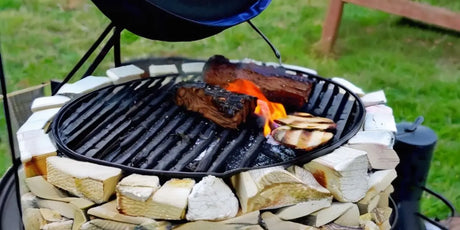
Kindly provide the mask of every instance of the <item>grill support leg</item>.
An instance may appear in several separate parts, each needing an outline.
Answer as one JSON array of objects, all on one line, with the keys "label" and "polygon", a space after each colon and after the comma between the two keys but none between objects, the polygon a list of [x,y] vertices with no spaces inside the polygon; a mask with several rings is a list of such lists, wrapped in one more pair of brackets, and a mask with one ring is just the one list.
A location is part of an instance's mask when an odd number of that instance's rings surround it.
[{"label": "grill support leg", "polygon": [[[3,99],[3,103],[5,118],[6,123],[7,127],[8,138],[11,156],[11,160],[13,164],[12,171],[13,169],[15,184],[15,188],[18,208],[19,207],[21,207],[19,181],[18,173],[18,169],[21,164],[20,158],[16,156],[14,146],[14,140],[12,128],[12,124],[10,116],[9,106],[7,93],[7,89],[3,66],[2,58],[0,52],[0,78],[1,88]],[[22,220],[22,212],[21,208],[19,208],[19,213]],[[22,222],[20,222],[18,226],[22,226]]]}]

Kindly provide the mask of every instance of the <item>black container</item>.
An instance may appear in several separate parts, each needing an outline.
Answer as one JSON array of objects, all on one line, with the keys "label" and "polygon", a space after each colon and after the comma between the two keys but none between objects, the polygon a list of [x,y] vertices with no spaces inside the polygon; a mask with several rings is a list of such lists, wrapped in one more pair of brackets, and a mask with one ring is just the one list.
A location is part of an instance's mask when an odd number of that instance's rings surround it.
[{"label": "black container", "polygon": [[22,222],[17,200],[14,174],[15,172],[14,168],[10,168],[4,175],[0,182],[0,230],[18,230],[23,229]]},{"label": "black container", "polygon": [[396,168],[398,177],[393,183],[395,190],[392,196],[397,204],[399,215],[399,220],[394,229],[410,229],[417,230],[426,228],[421,218],[419,217],[420,201],[427,177],[434,149],[437,141],[437,137],[434,131],[427,127],[420,125],[423,121],[423,117],[419,117],[414,123],[403,122],[397,124],[397,128],[396,141],[394,147],[400,159],[400,163]]}]

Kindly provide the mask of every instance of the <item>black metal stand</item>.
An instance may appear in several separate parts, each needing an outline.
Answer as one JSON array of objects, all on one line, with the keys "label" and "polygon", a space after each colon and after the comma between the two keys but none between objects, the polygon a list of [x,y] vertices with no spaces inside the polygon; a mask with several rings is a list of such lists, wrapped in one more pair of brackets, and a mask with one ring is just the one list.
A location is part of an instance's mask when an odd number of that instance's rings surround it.
[{"label": "black metal stand", "polygon": [[[107,54],[112,47],[114,47],[114,60],[115,66],[121,66],[120,43],[120,36],[123,28],[117,27],[112,23],[110,23],[84,55],[67,75],[64,80],[54,87],[52,87],[52,95],[55,95],[62,86],[69,81],[87,60],[90,56],[102,42],[113,28],[114,30],[112,35],[82,77],[83,78],[93,73],[95,69]],[[7,89],[3,66],[2,58],[0,53],[0,81],[3,98],[3,105],[7,130],[8,136],[8,140],[11,156],[12,166],[11,170],[14,176],[14,181],[16,199],[18,210],[20,216],[19,220],[22,220],[22,215],[19,183],[18,170],[21,164],[20,156],[16,156],[14,145],[14,138],[7,94]],[[18,225],[21,229],[23,228],[22,221],[19,221]]]},{"label": "black metal stand", "polygon": [[112,35],[99,53],[83,75],[82,78],[86,77],[93,73],[96,68],[104,58],[112,47],[114,47],[114,63],[116,67],[121,66],[120,43],[120,36],[123,28],[117,27],[111,22],[101,34],[98,38],[88,50],[85,54],[77,63],[72,69],[69,73],[60,84],[52,89],[52,95],[55,95],[62,86],[69,81],[88,59],[91,55],[107,36],[109,32],[113,29],[113,33]]},{"label": "black metal stand", "polygon": [[[21,164],[20,158],[16,156],[14,146],[14,139],[11,122],[9,107],[6,82],[4,72],[2,59],[0,51],[0,77],[1,89],[3,97],[3,105],[8,136],[9,148],[10,146],[11,159],[13,164],[12,168],[14,176],[15,184],[14,182],[16,192],[17,200],[18,207],[21,207],[20,197],[19,180],[18,173],[18,169]],[[22,217],[22,213],[20,209],[19,212],[20,216]],[[18,224],[22,225],[22,222]]]}]

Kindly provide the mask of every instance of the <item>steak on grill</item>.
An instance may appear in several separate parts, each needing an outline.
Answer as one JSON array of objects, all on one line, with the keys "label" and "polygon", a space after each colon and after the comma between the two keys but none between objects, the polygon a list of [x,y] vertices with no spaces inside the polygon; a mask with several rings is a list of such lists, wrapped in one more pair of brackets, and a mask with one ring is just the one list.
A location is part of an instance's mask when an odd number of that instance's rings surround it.
[{"label": "steak on grill", "polygon": [[257,103],[257,98],[247,95],[230,92],[217,86],[208,84],[201,82],[187,82],[178,84],[175,97],[176,105],[183,106],[188,110],[196,112],[213,121],[222,127],[236,129],[240,123],[244,123],[249,115],[253,113]]},{"label": "steak on grill", "polygon": [[303,76],[299,76],[286,73],[283,68],[276,68],[272,66],[263,66],[252,63],[231,63],[228,59],[221,55],[215,55],[206,62],[203,71],[203,77],[205,82],[209,84],[222,86],[222,88],[226,88],[229,83],[237,79],[242,79],[249,80],[256,84],[261,90],[268,100],[283,104],[287,109],[296,110],[300,109],[308,100],[313,86],[313,81]]}]

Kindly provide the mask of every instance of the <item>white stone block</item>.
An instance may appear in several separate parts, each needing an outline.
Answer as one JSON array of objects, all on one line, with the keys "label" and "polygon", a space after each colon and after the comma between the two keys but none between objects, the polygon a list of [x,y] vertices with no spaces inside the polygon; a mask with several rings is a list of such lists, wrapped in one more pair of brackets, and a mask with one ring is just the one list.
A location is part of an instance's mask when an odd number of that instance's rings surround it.
[{"label": "white stone block", "polygon": [[364,126],[364,131],[383,130],[388,131],[396,133],[397,131],[395,120],[394,116],[392,114],[380,113],[373,114],[371,113],[367,113],[366,116]]},{"label": "white stone block", "polygon": [[114,68],[112,68],[106,71],[107,76],[111,79],[114,84],[119,84],[127,82],[132,80],[139,79],[140,79],[145,72],[145,71],[140,68],[136,66],[131,64],[131,65],[122,66]]},{"label": "white stone block", "polygon": [[150,65],[149,68],[149,73],[151,77],[162,75],[171,74],[178,74],[178,70],[176,66],[172,64],[170,65]]},{"label": "white stone block", "polygon": [[45,129],[46,127],[51,121],[60,109],[61,108],[53,108],[51,109],[41,110],[33,113],[19,129],[18,128],[17,134],[28,132],[30,131],[41,130]]},{"label": "white stone block", "polygon": [[203,69],[205,63],[203,62],[192,62],[190,63],[186,63],[182,64],[182,71],[185,73],[201,73]]},{"label": "white stone block", "polygon": [[88,76],[76,82],[72,83],[65,84],[61,87],[57,93],[58,94],[82,94],[86,93],[91,92],[109,85],[113,84],[111,79],[107,77],[103,76]]},{"label": "white stone block", "polygon": [[69,101],[70,101],[70,98],[65,96],[57,95],[53,95],[55,96],[47,96],[41,97],[34,99],[34,100],[31,105],[31,111],[34,112],[42,110],[44,110],[52,108],[59,108]]},{"label": "white stone block", "polygon": [[380,91],[377,91],[365,94],[361,99],[365,107],[374,105],[383,104],[387,103],[387,100],[383,90],[378,90]]},{"label": "white stone block", "polygon": [[360,88],[355,85],[349,81],[343,78],[338,77],[334,77],[331,79],[335,82],[340,84],[351,91],[352,92],[361,97],[365,95],[364,91]]},{"label": "white stone block", "polygon": [[362,131],[355,133],[357,134],[350,139],[349,139],[348,143],[351,144],[377,144],[385,146],[388,148],[392,148],[394,144],[395,138],[395,136],[393,132],[382,130],[375,130],[373,131]]}]

